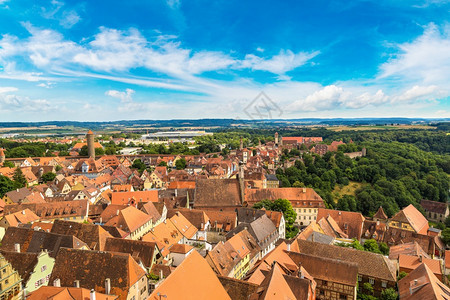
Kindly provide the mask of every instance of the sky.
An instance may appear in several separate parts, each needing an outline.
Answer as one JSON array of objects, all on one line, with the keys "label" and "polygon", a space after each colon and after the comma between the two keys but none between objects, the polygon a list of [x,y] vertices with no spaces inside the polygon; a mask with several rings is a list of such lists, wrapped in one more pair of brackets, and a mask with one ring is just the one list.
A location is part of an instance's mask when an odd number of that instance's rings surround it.
[{"label": "sky", "polygon": [[405,117],[450,118],[450,0],[360,0],[306,1],[168,0],[48,1],[0,0],[0,121],[47,121],[51,120],[102,121],[145,119],[183,119],[216,118],[255,119],[266,118],[326,118]]}]

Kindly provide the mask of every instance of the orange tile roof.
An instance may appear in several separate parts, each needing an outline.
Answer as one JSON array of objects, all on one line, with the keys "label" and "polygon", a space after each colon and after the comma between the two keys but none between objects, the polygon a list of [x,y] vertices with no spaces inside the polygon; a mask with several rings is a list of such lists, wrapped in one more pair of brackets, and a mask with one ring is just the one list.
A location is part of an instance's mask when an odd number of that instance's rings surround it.
[{"label": "orange tile roof", "polygon": [[168,299],[179,299],[190,300],[213,299],[217,300],[226,299],[231,299],[223,287],[216,275],[205,260],[194,250],[192,254],[187,257],[152,293],[149,298],[152,300],[160,300],[160,295]]},{"label": "orange tile roof", "polygon": [[264,279],[263,284],[267,286],[261,298],[262,299],[272,299],[276,300],[277,299],[281,300],[288,299],[297,299],[288,283],[286,281],[283,275],[287,275],[282,269],[279,264],[275,263],[267,277]]},{"label": "orange tile roof", "polygon": [[33,212],[30,209],[26,208],[24,210],[4,216],[4,217],[8,222],[10,226],[12,226],[17,227],[19,223],[21,224],[25,224],[40,220],[39,219],[39,217]]},{"label": "orange tile roof", "polygon": [[175,244],[170,248],[170,252],[173,253],[187,254],[188,253],[193,249],[194,249],[194,247],[186,244]]},{"label": "orange tile roof", "polygon": [[430,270],[437,276],[441,276],[442,278],[442,273],[440,261],[439,260],[431,259],[423,257],[420,260],[420,257],[416,256],[412,256],[408,255],[400,254],[398,259],[399,261],[399,268],[402,269],[406,269],[411,271],[415,269],[423,263],[425,263]]},{"label": "orange tile roof", "polygon": [[359,240],[363,232],[363,226],[365,218],[360,213],[334,210],[319,208],[317,215],[317,220],[331,216],[335,222],[339,225],[339,227],[344,233],[348,235],[349,238],[355,238]]},{"label": "orange tile roof", "polygon": [[169,189],[195,189],[195,181],[173,181],[169,183],[168,188]]},{"label": "orange tile roof", "polygon": [[127,208],[120,210],[119,215],[109,220],[105,225],[110,226],[114,226],[119,228],[127,232],[133,232],[148,222],[151,221],[151,217],[143,212],[132,206],[128,206]]},{"label": "orange tile roof", "polygon": [[135,204],[141,202],[158,202],[158,191],[156,190],[151,190],[149,191],[145,191],[123,192],[113,192],[112,194],[111,203],[114,204],[126,205],[130,203],[130,202],[134,197],[135,203]]},{"label": "orange tile roof", "polygon": [[162,252],[163,256],[169,255],[169,249],[174,245],[178,243],[183,237],[183,236],[169,220],[165,222],[161,223],[153,228],[149,233],[145,234],[142,238],[143,241],[157,242],[159,250]]},{"label": "orange tile roof", "polygon": [[265,256],[255,268],[252,272],[250,276],[247,281],[252,283],[259,284],[263,281],[265,277],[262,271],[269,271],[271,268],[273,262],[275,261],[284,267],[293,271],[296,271],[298,268],[294,261],[290,258],[286,251],[287,249],[287,243],[283,242],[274,249],[274,250]]},{"label": "orange tile roof", "polygon": [[189,239],[190,239],[197,233],[198,229],[187,220],[180,212],[176,212],[170,219],[170,222],[172,222],[174,226],[178,229],[178,231],[182,233],[182,235]]},{"label": "orange tile roof", "polygon": [[396,220],[400,221],[405,222],[404,218],[405,216],[408,222],[413,228],[416,232],[422,234],[427,235],[427,232],[429,227],[427,219],[411,204],[410,204],[395,215],[393,216],[391,220]]},{"label": "orange tile roof", "polygon": [[415,241],[411,242],[398,245],[391,246],[390,249],[389,254],[389,258],[392,259],[398,260],[400,254],[414,256],[422,256],[426,258],[430,258],[427,254],[423,249],[417,242],[418,241]]},{"label": "orange tile roof", "polygon": [[[81,149],[84,146],[88,144],[84,142],[79,142],[74,145],[72,149],[75,150]],[[103,146],[98,142],[94,142],[94,148],[103,148]]]},{"label": "orange tile roof", "polygon": [[[45,286],[41,286],[39,289],[26,296],[28,300],[34,300],[48,299],[57,300],[83,300],[90,299],[90,289],[71,287],[63,287]],[[108,295],[96,292],[95,296],[97,300],[114,300],[118,298],[118,296],[112,295]]]},{"label": "orange tile roof", "polygon": [[437,278],[426,264],[422,263],[406,277],[402,279],[398,282],[398,287],[400,299],[404,300],[427,299],[435,299],[444,300],[449,299],[450,292],[450,288],[445,285]]}]

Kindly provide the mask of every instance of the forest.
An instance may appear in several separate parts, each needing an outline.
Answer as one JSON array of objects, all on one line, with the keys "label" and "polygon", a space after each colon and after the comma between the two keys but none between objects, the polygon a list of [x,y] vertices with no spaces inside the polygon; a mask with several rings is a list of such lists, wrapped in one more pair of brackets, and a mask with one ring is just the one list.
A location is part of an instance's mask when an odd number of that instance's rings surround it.
[{"label": "forest", "polygon": [[[353,144],[339,146],[338,152],[329,152],[322,156],[305,153],[295,161],[295,165],[285,170],[277,168],[277,176],[281,182],[282,186],[300,186],[312,187],[319,193],[329,207],[350,211],[358,211],[367,216],[373,215],[379,207],[383,207],[388,216],[395,214],[399,209],[411,204],[422,210],[419,204],[422,199],[446,202],[449,196],[449,181],[450,163],[448,155],[440,155],[422,150],[413,144],[394,142],[364,142],[357,145]],[[353,195],[349,194],[341,195],[333,192],[337,186],[348,186],[351,182],[362,183]],[[361,149],[364,146],[367,150],[367,156],[354,159],[347,157],[344,153]]]}]

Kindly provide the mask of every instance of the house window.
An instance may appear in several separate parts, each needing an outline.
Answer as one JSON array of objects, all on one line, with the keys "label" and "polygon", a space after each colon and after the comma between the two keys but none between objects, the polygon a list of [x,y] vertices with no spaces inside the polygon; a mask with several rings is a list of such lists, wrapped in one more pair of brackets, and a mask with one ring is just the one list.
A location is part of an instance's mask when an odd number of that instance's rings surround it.
[{"label": "house window", "polygon": [[360,275],[358,275],[358,281],[362,281],[362,276]]},{"label": "house window", "polygon": [[374,283],[374,279],[373,278],[369,278],[369,282],[372,286]]},{"label": "house window", "polygon": [[385,288],[387,287],[387,282],[386,281],[382,281],[381,284],[382,287]]},{"label": "house window", "polygon": [[44,264],[41,268],[41,272],[44,272],[47,268],[46,264],[45,266]]},{"label": "house window", "polygon": [[348,298],[347,297],[345,294],[340,294],[339,297],[340,300],[344,300]]}]

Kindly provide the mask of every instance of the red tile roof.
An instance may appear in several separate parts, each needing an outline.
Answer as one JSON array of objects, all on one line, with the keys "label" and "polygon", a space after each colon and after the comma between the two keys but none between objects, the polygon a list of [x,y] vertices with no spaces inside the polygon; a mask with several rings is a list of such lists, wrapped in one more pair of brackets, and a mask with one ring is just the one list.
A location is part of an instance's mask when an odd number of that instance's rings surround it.
[{"label": "red tile roof", "polygon": [[331,216],[335,222],[339,225],[340,229],[346,234],[347,234],[349,238],[355,238],[359,240],[361,237],[365,218],[360,213],[334,210],[327,209],[323,208],[318,208],[317,220],[319,221],[323,218],[328,218],[326,217]]},{"label": "red tile roof", "polygon": [[425,263],[430,270],[439,278],[442,278],[441,262],[438,260],[423,257],[417,256],[412,256],[408,255],[400,254],[398,258],[399,262],[399,266],[400,270],[406,270],[406,272],[409,272],[415,269],[423,263]]},{"label": "red tile roof", "polygon": [[124,192],[113,192],[112,195],[111,202],[112,204],[116,204],[125,205],[130,204],[133,200],[135,205],[136,204],[140,202],[158,202],[158,190],[152,190],[148,191],[144,191]]},{"label": "red tile roof", "polygon": [[420,265],[407,276],[398,282],[398,286],[400,299],[405,300],[428,299],[437,299],[442,300],[449,299],[450,292],[450,288],[445,285],[437,278],[426,264],[424,262]]}]

